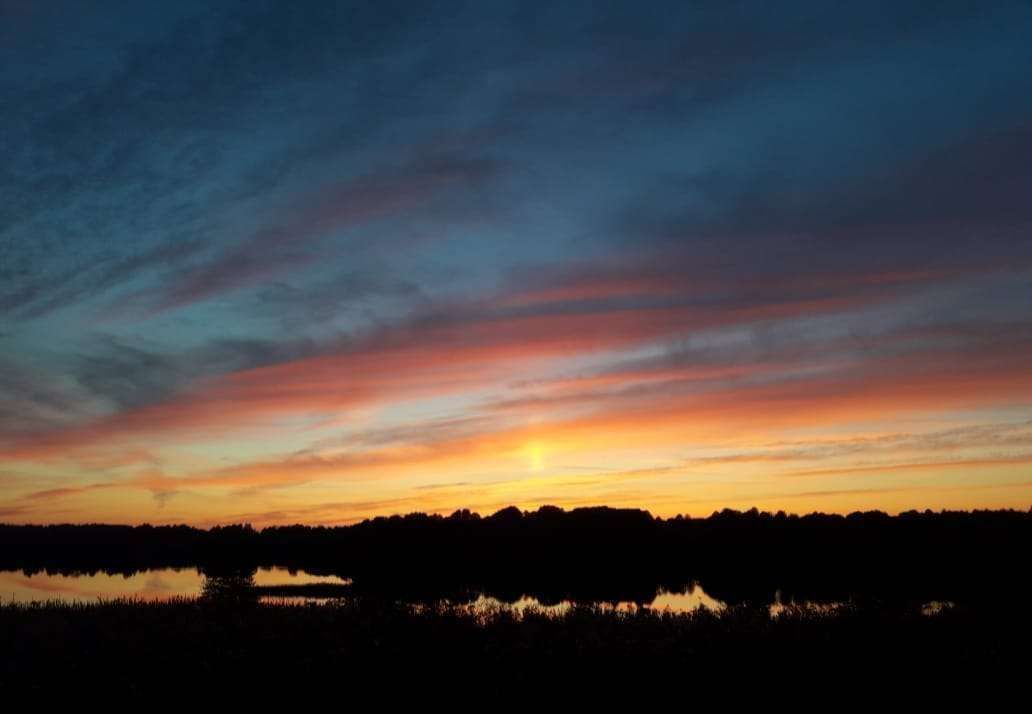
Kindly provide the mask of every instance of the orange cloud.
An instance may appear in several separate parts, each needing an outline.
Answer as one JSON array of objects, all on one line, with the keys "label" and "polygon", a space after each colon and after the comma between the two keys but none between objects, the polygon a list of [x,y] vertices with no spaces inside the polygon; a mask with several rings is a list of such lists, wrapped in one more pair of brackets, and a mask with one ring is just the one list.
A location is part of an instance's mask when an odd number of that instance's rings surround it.
[{"label": "orange cloud", "polygon": [[765,305],[720,312],[688,305],[603,310],[599,312],[520,315],[480,315],[468,322],[449,320],[416,324],[375,334],[335,353],[235,373],[197,385],[169,401],[116,414],[84,426],[27,437],[0,454],[0,460],[55,458],[71,451],[107,446],[112,440],[130,440],[137,436],[200,439],[216,437],[230,429],[253,427],[289,416],[336,412],[360,405],[462,392],[512,377],[514,369],[557,358],[601,353],[703,328],[813,312],[842,305],[807,302]]},{"label": "orange cloud", "polygon": [[[679,443],[699,444],[751,442],[785,429],[819,423],[843,423],[910,412],[937,411],[948,408],[1025,401],[1032,392],[1032,371],[1024,360],[1012,355],[1005,359],[984,359],[962,370],[928,369],[915,357],[904,372],[896,358],[853,377],[846,375],[754,385],[733,383],[697,394],[665,390],[644,394],[617,395],[602,401],[598,409],[570,419],[547,419],[537,424],[483,430],[454,438],[448,435],[386,447],[339,454],[308,454],[241,465],[181,479],[146,479],[137,484],[145,489],[202,487],[273,488],[326,479],[386,480],[416,469],[431,473],[446,473],[455,466],[518,458],[528,443],[550,443],[563,453],[603,454],[618,444],[633,444],[638,450]],[[968,465],[1024,463],[1022,459],[972,459]],[[828,475],[859,472],[863,468],[843,468],[817,472]],[[774,461],[787,459],[769,454],[761,459]]]},{"label": "orange cloud", "polygon": [[[360,480],[381,483],[422,474],[513,468],[534,447],[573,457],[677,446],[754,445],[793,428],[883,419],[902,414],[1032,403],[1032,342],[1024,331],[971,336],[963,326],[900,330],[861,342],[847,336],[738,354],[732,348],[614,362],[619,351],[667,344],[669,340],[711,330],[830,314],[884,298],[880,288],[918,283],[936,276],[917,274],[843,276],[801,281],[797,297],[775,301],[741,298],[706,305],[675,299],[677,284],[663,276],[619,283],[608,278],[510,297],[485,306],[450,306],[404,325],[386,328],[315,357],[232,373],[200,383],[164,402],[111,415],[93,423],[25,438],[0,453],[0,462],[72,459],[98,470],[157,463],[149,447],[169,443],[193,444],[241,431],[253,439],[292,418],[325,415],[337,417],[357,408],[388,406],[422,398],[483,393],[482,402],[466,405],[463,417],[439,425],[374,425],[373,432],[348,444],[317,443],[303,453],[265,459],[226,468],[178,466],[175,478],[155,468],[100,484],[43,489],[25,497],[12,514],[21,518],[29,506],[101,489],[138,489],[160,494],[211,489],[259,492],[307,483]],[[636,295],[639,290],[659,299],[650,305],[583,304],[582,297]],[[463,492],[445,489],[412,502],[460,505]],[[564,365],[586,357],[609,357],[609,365],[579,372]],[[759,460],[775,463],[796,458],[782,454],[722,456],[723,462]],[[836,464],[820,474],[832,476],[860,471]],[[484,499],[502,499],[496,486]],[[1001,463],[988,458],[970,462]]]}]

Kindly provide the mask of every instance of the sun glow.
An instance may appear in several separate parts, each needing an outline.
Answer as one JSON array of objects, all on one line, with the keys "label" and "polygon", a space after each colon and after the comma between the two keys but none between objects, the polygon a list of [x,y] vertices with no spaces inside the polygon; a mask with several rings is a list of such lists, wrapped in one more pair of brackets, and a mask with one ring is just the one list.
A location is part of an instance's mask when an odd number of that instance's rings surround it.
[{"label": "sun glow", "polygon": [[545,467],[545,450],[541,443],[535,441],[528,444],[525,449],[527,456],[529,467],[532,472],[541,472]]}]

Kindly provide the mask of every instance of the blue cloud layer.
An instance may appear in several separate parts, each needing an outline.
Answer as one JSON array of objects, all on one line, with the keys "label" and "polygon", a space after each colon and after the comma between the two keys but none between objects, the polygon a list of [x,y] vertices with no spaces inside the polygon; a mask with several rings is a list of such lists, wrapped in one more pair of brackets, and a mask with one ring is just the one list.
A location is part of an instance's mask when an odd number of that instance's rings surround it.
[{"label": "blue cloud layer", "polygon": [[[823,296],[830,275],[844,299],[873,289],[855,275],[913,276],[906,313],[916,325],[940,323],[964,295],[965,321],[1027,319],[1031,291],[1023,280],[983,277],[1032,267],[1032,161],[1032,10],[1027,3],[865,3],[831,9],[823,3],[378,2],[362,3],[224,2],[1,4],[0,69],[0,341],[12,379],[0,381],[0,399],[36,406],[34,419],[56,423],[54,400],[119,410],[162,400],[198,378],[336,349],[350,336],[488,300],[529,285],[543,290],[577,276],[654,273],[687,286],[659,297],[674,303],[749,305]],[[687,287],[701,281],[722,286],[700,297]]]}]

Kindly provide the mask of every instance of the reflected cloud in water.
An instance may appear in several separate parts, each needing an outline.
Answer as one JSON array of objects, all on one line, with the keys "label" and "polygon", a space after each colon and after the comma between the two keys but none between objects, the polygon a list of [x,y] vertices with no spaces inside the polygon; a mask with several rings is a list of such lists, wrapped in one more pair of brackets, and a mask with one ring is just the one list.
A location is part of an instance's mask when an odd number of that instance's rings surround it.
[{"label": "reflected cloud in water", "polygon": [[604,601],[583,601],[563,600],[557,603],[542,603],[538,598],[528,595],[524,595],[514,602],[507,602],[494,597],[482,594],[467,604],[455,603],[471,614],[480,616],[489,615],[499,612],[510,612],[519,616],[529,611],[541,614],[562,615],[577,605],[584,605],[622,612],[634,612],[640,609],[678,614],[692,613],[702,609],[721,611],[726,608],[726,604],[707,594],[698,584],[694,584],[679,593],[660,589],[653,600],[647,603],[638,603],[631,601],[608,602]]},{"label": "reflected cloud in water", "polygon": [[[274,604],[323,604],[352,597],[351,579],[309,573],[303,570],[280,567],[264,567],[231,573],[212,573],[199,568],[167,568],[127,574],[108,573],[66,574],[40,572],[29,575],[21,571],[0,571],[0,600],[7,602],[89,602],[122,598],[155,601],[202,596],[216,599],[239,600],[246,591],[246,600]],[[650,602],[561,599],[557,602],[544,602],[529,593],[509,602],[482,591],[467,600],[440,600],[439,604],[479,618],[505,613],[520,617],[530,612],[547,615],[563,615],[576,606],[588,606],[607,611],[688,614],[704,610],[720,612],[728,608],[727,603],[710,595],[696,582],[679,591],[660,588]],[[799,612],[834,614],[851,604],[849,600],[828,601],[786,599],[778,589],[767,608],[771,618]],[[956,606],[951,600],[931,600],[920,605],[920,612],[927,617],[941,615]],[[433,609],[433,604],[408,602],[417,612]]]},{"label": "reflected cloud in water", "polygon": [[[166,568],[127,574],[107,573],[103,572],[73,575],[41,572],[28,575],[21,571],[0,571],[0,600],[7,602],[59,601],[68,602],[84,602],[125,598],[153,601],[166,600],[177,597],[195,597],[202,592],[205,582],[205,575],[197,568]],[[304,571],[277,567],[265,567],[257,570],[253,575],[253,584],[263,587],[283,586],[287,585],[346,584],[344,579],[310,574]]]}]

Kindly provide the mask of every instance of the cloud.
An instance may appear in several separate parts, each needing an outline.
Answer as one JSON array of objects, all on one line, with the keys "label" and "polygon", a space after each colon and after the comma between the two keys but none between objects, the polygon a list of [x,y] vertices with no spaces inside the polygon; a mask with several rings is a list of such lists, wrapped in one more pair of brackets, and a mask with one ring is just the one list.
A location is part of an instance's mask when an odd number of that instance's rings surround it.
[{"label": "cloud", "polygon": [[180,493],[174,490],[153,490],[152,495],[159,508],[163,508],[175,497]]},{"label": "cloud", "polygon": [[[1029,349],[1001,360],[992,355],[980,356],[972,364],[940,366],[930,372],[920,354],[887,370],[896,360],[866,365],[863,372],[747,384],[720,381],[695,394],[664,384],[660,390],[601,395],[593,391],[583,395],[595,408],[571,417],[555,416],[535,424],[515,424],[489,420],[430,428],[421,435],[416,428],[347,444],[352,448],[343,454],[311,453],[246,464],[179,479],[162,479],[162,484],[183,487],[279,488],[315,481],[388,480],[408,471],[442,472],[464,463],[519,459],[530,442],[561,444],[563,450],[599,454],[616,440],[645,450],[675,443],[710,443],[730,439],[744,440],[814,423],[838,423],[954,408],[1019,403],[1032,387],[1032,373],[1027,368]],[[747,461],[784,462],[834,458],[827,445],[811,451],[780,451],[684,461],[681,468]],[[1027,455],[983,457],[933,463],[948,468],[951,463],[988,466],[1026,463]],[[909,446],[922,451],[941,450],[949,432],[912,439]],[[912,468],[911,462],[895,460],[873,468],[882,471]],[[813,474],[828,475],[865,472],[866,467],[855,465]],[[969,446],[985,447],[986,441],[974,430],[965,438]],[[839,456],[847,456],[850,450],[840,448]],[[878,447],[864,450],[879,455]],[[153,487],[147,480],[139,485]]]},{"label": "cloud", "polygon": [[92,491],[109,489],[119,487],[119,484],[111,483],[97,483],[99,484],[84,485],[56,488],[33,492],[24,497],[29,501],[44,501],[76,495]]},{"label": "cloud", "polygon": [[915,470],[941,472],[948,469],[963,469],[969,473],[977,473],[977,470],[1000,466],[1021,466],[1032,464],[1032,453],[983,458],[894,463],[871,465],[856,465],[832,469],[811,469],[792,472],[788,475],[800,477],[829,476],[836,476],[869,473],[890,473]]},{"label": "cloud", "polygon": [[93,299],[123,285],[156,268],[166,269],[188,259],[202,250],[202,241],[185,239],[166,244],[160,244],[136,254],[124,257],[114,257],[104,261],[98,261],[97,266],[71,272],[55,285],[47,281],[25,288],[19,293],[8,296],[4,307],[14,313],[18,319],[29,319],[42,317],[52,312]]},{"label": "cloud", "polygon": [[[0,462],[58,472],[37,503],[54,502],[99,479],[151,493],[168,516],[202,492],[257,499],[254,513],[327,519],[357,513],[341,499],[338,511],[303,511],[289,485],[377,481],[360,501],[368,508],[401,509],[409,495],[384,485],[441,467],[438,483],[481,482],[519,460],[528,440],[553,440],[569,459],[639,447],[638,458],[719,441],[742,449],[700,455],[690,469],[837,469],[856,465],[850,443],[762,448],[808,426],[866,438],[857,423],[910,417],[946,419],[975,408],[990,427],[1029,405],[1030,171],[1029,10],[1025,3],[1000,3],[990,14],[965,3],[894,3],[833,9],[668,3],[646,14],[628,3],[423,6],[392,2],[308,5],[273,3],[136,5],[114,15],[98,8],[40,5],[15,15],[0,47],[0,155],[0,311],[5,317],[0,373]],[[941,464],[1023,454],[1020,436],[986,433],[982,450],[923,438],[856,443],[885,463]],[[590,486],[568,498],[672,499],[670,492]],[[436,489],[434,508],[464,497],[459,487]],[[500,486],[476,494],[481,504],[503,499]],[[548,494],[543,488],[509,492],[531,500]]]},{"label": "cloud", "polygon": [[[384,151],[382,114],[391,107],[389,88],[403,87],[436,61],[430,48],[403,44],[424,13],[410,10],[395,15],[381,7],[304,8],[276,1],[262,6],[212,6],[184,3],[176,7],[137,7],[116,17],[86,8],[47,13],[37,36],[7,47],[2,65],[27,69],[0,75],[5,96],[3,149],[6,159],[0,170],[0,244],[3,248],[1,307],[35,319],[126,284],[136,298],[159,282],[166,308],[267,273],[246,245],[226,246],[238,233],[231,229],[260,212],[268,225],[284,217],[267,215],[283,205],[282,196],[311,194],[314,185],[337,186],[296,206],[280,231],[259,232],[249,244],[258,251],[351,221],[365,209],[368,218],[391,211],[391,185],[414,201],[419,188],[399,175],[375,177],[376,163],[395,161],[394,171],[423,171],[424,186],[435,177],[447,182],[487,169],[475,156],[429,157],[405,167],[405,157]],[[176,277],[165,277],[166,268],[198,255],[198,244],[227,263],[206,272],[199,264]],[[380,144],[377,161],[354,150]],[[341,81],[356,77],[347,94],[340,92]],[[360,178],[342,182],[340,168],[346,162],[346,174]],[[60,30],[75,17],[75,32]],[[354,32],[366,22],[377,30]],[[186,281],[178,290],[165,281]],[[39,46],[49,49],[45,60],[39,56]],[[270,266],[284,256],[269,256]]]},{"label": "cloud", "polygon": [[[41,434],[8,453],[61,453],[62,448],[94,448],[109,439],[131,439],[168,434],[180,438],[213,438],[229,430],[270,424],[292,415],[333,414],[363,405],[389,403],[482,388],[538,364],[654,345],[710,332],[761,325],[778,325],[865,308],[953,277],[950,273],[852,274],[804,277],[728,286],[715,293],[686,281],[681,292],[675,292],[677,264],[671,273],[660,273],[608,298],[604,291],[615,283],[605,272],[596,283],[579,272],[567,288],[562,282],[538,292],[519,289],[486,301],[440,304],[406,322],[305,351],[259,343],[216,343],[180,363],[195,377],[164,399],[153,399],[163,385],[177,384],[175,361],[115,344],[114,358],[84,373],[84,382],[130,406],[140,392],[146,399],[105,419],[68,431]],[[636,367],[621,380],[617,372],[596,374],[583,388],[588,402],[599,404],[613,397],[598,380],[608,379],[628,395],[631,385],[645,398],[650,390],[680,394],[737,377],[777,379],[773,387],[760,380],[750,394],[797,384],[800,404],[818,387],[830,394],[848,394],[878,369],[882,380],[906,380],[918,367],[923,374],[903,386],[919,408],[929,396],[917,390],[928,379],[955,379],[956,387],[938,398],[964,401],[983,388],[987,400],[1000,398],[1001,374],[1023,380],[1024,372],[1013,360],[1027,345],[1026,332],[998,333],[943,331],[949,349],[938,348],[909,327],[884,337],[874,333],[865,343],[845,334],[839,365],[829,359],[834,341],[815,333],[807,344],[789,333],[784,338],[796,352],[736,367],[733,346],[700,364],[658,365],[668,375],[643,375],[650,367]],[[779,394],[768,406],[779,411],[790,408],[791,394]],[[124,382],[128,391],[119,396],[121,380],[135,372],[142,380]],[[1005,341],[1013,342],[1015,353],[1001,351]],[[560,397],[566,401],[576,397],[575,392]],[[850,354],[862,347],[867,355]]]},{"label": "cloud", "polygon": [[97,417],[98,411],[87,394],[64,381],[56,380],[44,370],[0,357],[0,445],[32,433],[42,433],[66,427],[83,420]]},{"label": "cloud", "polygon": [[398,215],[423,205],[444,192],[466,190],[490,180],[498,171],[497,164],[488,160],[426,155],[396,168],[362,176],[326,190],[321,195],[290,211],[292,216],[274,228],[264,229],[197,269],[191,270],[171,283],[155,308],[159,311],[177,308],[283,274],[320,258],[319,241],[334,232],[344,232],[374,220]]},{"label": "cloud", "polygon": [[[203,380],[264,365],[300,359],[319,352],[320,346],[312,340],[302,338],[293,340],[247,339],[227,337],[213,339],[190,349],[171,351],[157,344],[109,335],[98,335],[67,367],[67,373],[96,397],[114,405],[118,411],[143,407],[163,401]],[[332,337],[326,336],[326,340],[332,343]]]}]

